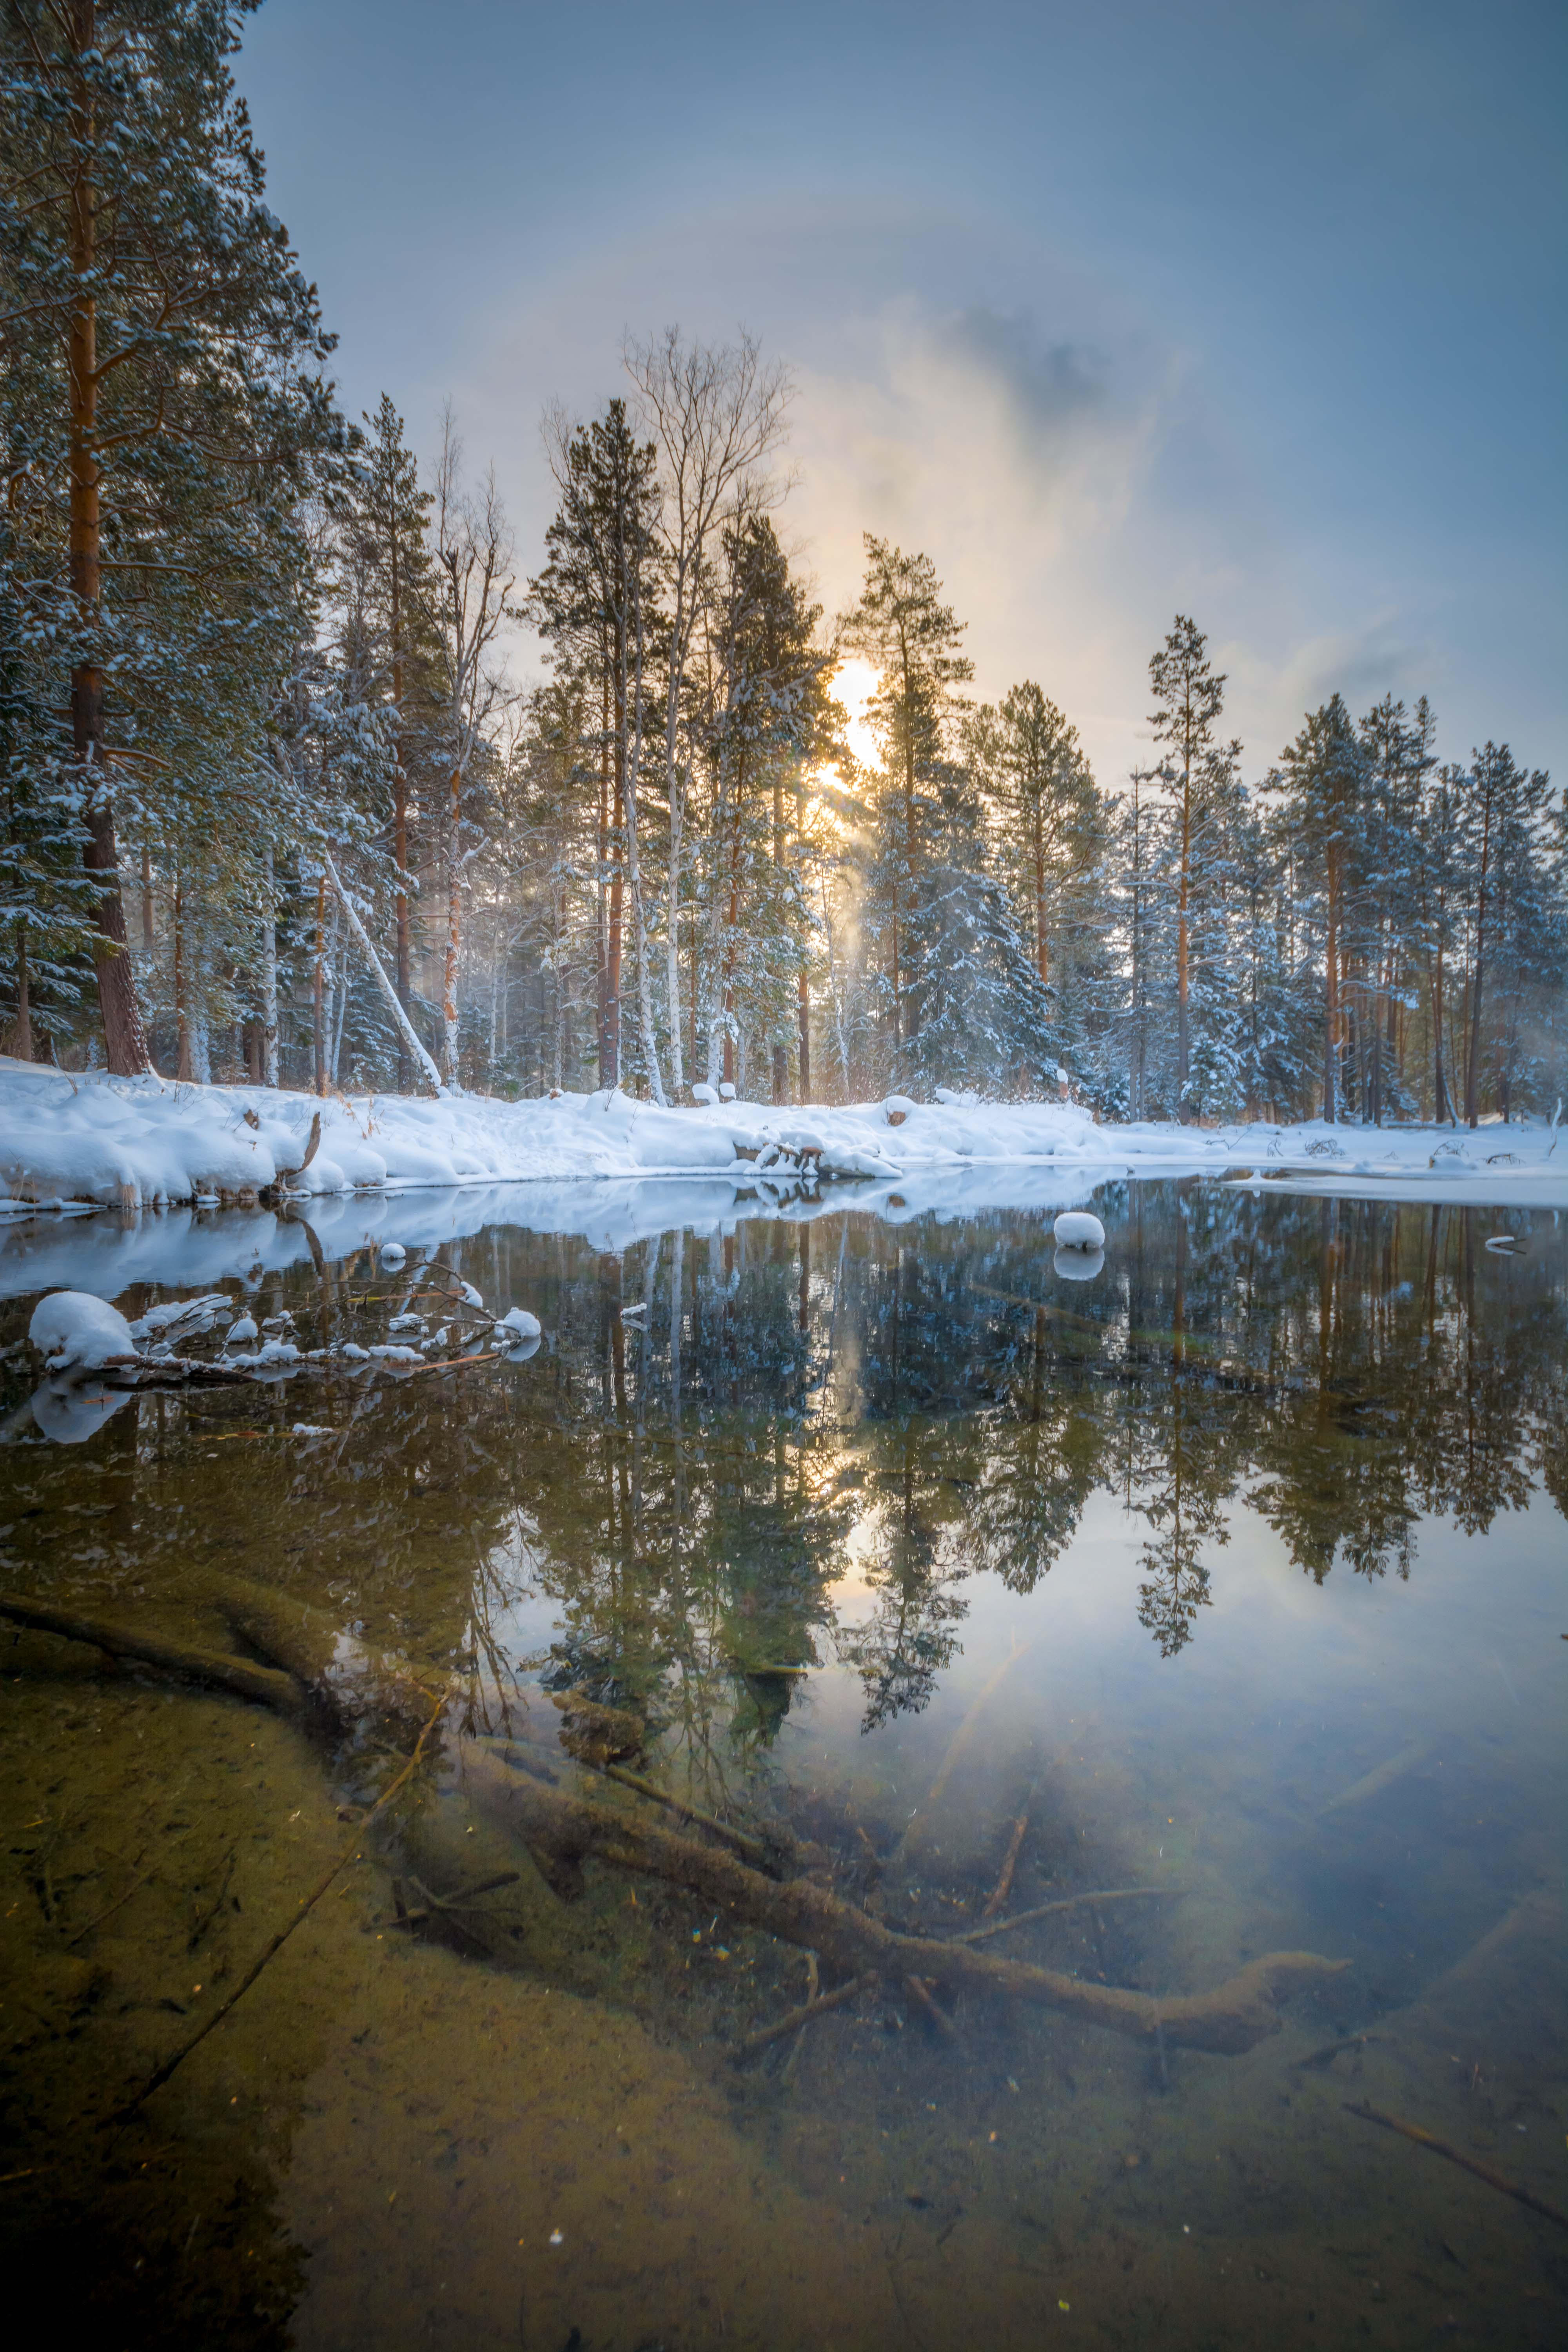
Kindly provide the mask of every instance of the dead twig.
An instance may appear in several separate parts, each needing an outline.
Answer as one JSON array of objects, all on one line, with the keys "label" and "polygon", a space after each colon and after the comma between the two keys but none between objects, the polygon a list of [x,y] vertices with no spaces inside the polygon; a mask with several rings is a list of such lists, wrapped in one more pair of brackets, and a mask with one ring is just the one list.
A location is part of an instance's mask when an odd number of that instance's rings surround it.
[{"label": "dead twig", "polygon": [[989,1678],[961,1721],[923,1803],[909,1820],[889,1861],[895,1864],[901,1857],[918,1822],[940,1801],[957,1765],[975,1734],[997,1689],[1032,1644],[1016,1644]]},{"label": "dead twig", "polygon": [[603,1774],[698,1825],[722,1841],[755,1868],[766,1871],[772,1859],[764,1843],[668,1793],[650,1781],[618,1764],[609,1763],[598,1768]]},{"label": "dead twig", "polygon": [[996,1883],[983,1910],[982,1919],[991,1920],[1000,1911],[1010,1891],[1016,1865],[1027,1831],[1033,1804],[1038,1783],[1037,1780],[1028,1791],[1019,1814],[1015,1820],[1009,1842]]},{"label": "dead twig", "polygon": [[739,2064],[774,2042],[802,2031],[819,2017],[847,2004],[858,1991],[877,1981],[873,1975],[857,1975],[829,1992],[791,2011],[773,2024],[755,2032],[733,2045],[729,2054],[731,2063]]},{"label": "dead twig", "polygon": [[957,2027],[935,2000],[928,1985],[918,1976],[910,1974],[903,1979],[904,1990],[913,2005],[942,2037],[951,2042],[960,2040]]},{"label": "dead twig", "polygon": [[1567,2231],[1568,2213],[1538,2197],[1489,2167],[1483,2165],[1423,2127],[1377,2109],[1369,2103],[1343,2103],[1346,2111],[1364,2120],[1379,2125],[1440,2156]]}]

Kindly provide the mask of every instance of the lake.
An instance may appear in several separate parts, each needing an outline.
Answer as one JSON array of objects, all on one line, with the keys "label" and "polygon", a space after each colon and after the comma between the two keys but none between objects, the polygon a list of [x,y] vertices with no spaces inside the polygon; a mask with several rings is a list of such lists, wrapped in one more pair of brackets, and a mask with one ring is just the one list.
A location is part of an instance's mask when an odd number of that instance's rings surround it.
[{"label": "lake", "polygon": [[[1568,2048],[1563,1903],[1568,1687],[1568,1256],[1556,1214],[1297,1196],[1197,1180],[1100,1186],[1103,1265],[1053,1252],[1050,1203],[858,1209],[851,1190],[708,1202],[642,1184],[633,1205],[549,1217],[517,1187],[437,1244],[430,1208],[409,1210],[401,1265],[368,1240],[237,1215],[165,1221],[12,1230],[0,1249],[0,1581],[11,1597],[160,1645],[183,1674],[16,1620],[3,1623],[5,2239],[42,2305],[120,2346],[521,2346],[529,2352],[1081,2346],[1557,2346],[1568,2306]],[[203,1291],[327,1358],[266,1382],[37,1402],[26,1322],[39,1291],[77,1282],[137,1313]],[[534,1351],[477,1354],[459,1286],[542,1321]],[[342,1352],[401,1342],[416,1362]]]}]

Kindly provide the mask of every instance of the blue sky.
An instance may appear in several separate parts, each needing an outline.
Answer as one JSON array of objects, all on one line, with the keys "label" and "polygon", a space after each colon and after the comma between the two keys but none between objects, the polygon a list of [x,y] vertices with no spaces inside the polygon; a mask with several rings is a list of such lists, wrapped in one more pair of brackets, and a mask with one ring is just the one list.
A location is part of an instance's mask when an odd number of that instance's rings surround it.
[{"label": "blue sky", "polygon": [[474,465],[494,459],[529,568],[551,505],[537,424],[547,399],[586,414],[619,387],[619,342],[667,323],[721,339],[743,321],[797,377],[787,529],[831,611],[853,598],[863,528],[930,551],[968,631],[984,695],[1034,676],[1079,723],[1107,784],[1146,751],[1146,658],[1178,608],[1194,614],[1232,681],[1227,717],[1259,774],[1313,704],[1339,686],[1358,711],[1385,690],[1434,697],[1445,757],[1493,735],[1568,782],[1568,661],[1564,661],[1564,200],[1568,13],[1554,0],[1298,5],[904,5],[536,6],[522,0],[267,0],[237,66],[269,163],[269,191],[338,332],[340,387],[354,411],[389,390],[425,449],[450,396]]}]

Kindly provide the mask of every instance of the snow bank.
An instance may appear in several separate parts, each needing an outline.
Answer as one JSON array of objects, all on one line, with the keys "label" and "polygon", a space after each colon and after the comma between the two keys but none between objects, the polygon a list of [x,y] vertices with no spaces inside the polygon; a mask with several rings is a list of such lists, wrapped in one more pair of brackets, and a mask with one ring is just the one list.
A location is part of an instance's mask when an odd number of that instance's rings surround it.
[{"label": "snow bank", "polygon": [[1151,1123],[1102,1127],[1072,1103],[989,1105],[947,1092],[929,1105],[898,1095],[874,1104],[778,1108],[722,1099],[667,1110],[613,1091],[509,1102],[480,1097],[326,1098],[248,1087],[214,1087],[66,1074],[0,1058],[0,1213],[250,1205],[275,1187],[308,1202],[317,1226],[333,1204],[364,1204],[405,1192],[671,1179],[729,1189],[766,1188],[806,1174],[871,1184],[895,1207],[920,1192],[968,1193],[972,1170],[1005,1167],[1110,1177],[1205,1171],[1234,1181],[1503,1205],[1568,1205],[1568,1146],[1558,1155],[1553,1129],[1489,1123],[1477,1131],[1247,1124],[1211,1130]]}]

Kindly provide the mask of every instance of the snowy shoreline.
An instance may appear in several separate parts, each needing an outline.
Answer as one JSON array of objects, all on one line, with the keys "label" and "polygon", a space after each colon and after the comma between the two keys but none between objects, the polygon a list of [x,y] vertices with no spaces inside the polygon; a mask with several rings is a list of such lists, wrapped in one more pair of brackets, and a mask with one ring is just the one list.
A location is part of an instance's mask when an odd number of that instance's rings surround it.
[{"label": "snowy shoreline", "polygon": [[1081,1198],[1085,1182],[1193,1172],[1274,1188],[1492,1206],[1568,1208],[1568,1149],[1543,1122],[1464,1129],[1245,1123],[1208,1129],[1159,1124],[1100,1125],[1072,1103],[984,1104],[963,1097],[921,1105],[896,1096],[876,1104],[790,1108],[732,1102],[668,1110],[614,1092],[508,1101],[477,1096],[317,1097],[248,1087],[210,1087],[63,1073],[0,1057],[0,1217],[255,1207],[264,1194],[313,1202],[383,1200],[415,1192],[611,1183],[700,1183],[737,1194],[819,1179],[854,1184],[857,1198],[893,1214],[910,1213],[913,1183],[928,1210],[979,1191],[994,1207],[1013,1191],[1036,1195],[1037,1183],[974,1181],[972,1171],[1050,1173],[1054,1205],[1063,1205],[1062,1179]]}]

